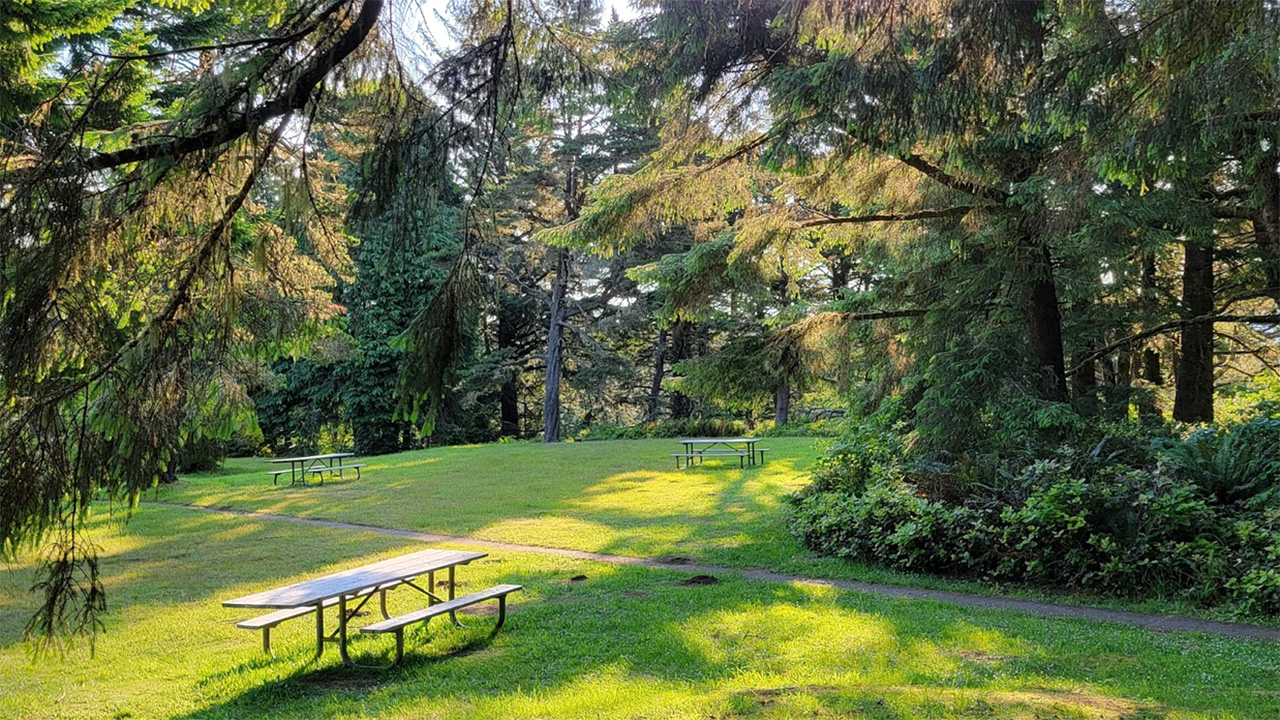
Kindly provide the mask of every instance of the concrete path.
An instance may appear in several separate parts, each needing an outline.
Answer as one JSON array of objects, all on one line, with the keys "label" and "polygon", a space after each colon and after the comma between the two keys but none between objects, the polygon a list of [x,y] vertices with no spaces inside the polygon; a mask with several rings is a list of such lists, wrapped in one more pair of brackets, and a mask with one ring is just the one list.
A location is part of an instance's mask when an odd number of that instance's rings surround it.
[{"label": "concrete path", "polygon": [[485,548],[544,554],[605,563],[637,566],[695,574],[718,575],[733,574],[754,580],[830,587],[873,595],[934,601],[975,608],[1004,610],[1051,617],[1071,618],[1125,625],[1162,632],[1190,632],[1261,641],[1280,642],[1280,628],[1168,615],[1161,615],[966,593],[851,581],[810,578],[766,571],[724,567],[511,543],[412,531],[326,520],[161,502],[148,502],[147,504],[253,518],[284,521],[327,528],[368,532],[429,542],[453,543]]}]

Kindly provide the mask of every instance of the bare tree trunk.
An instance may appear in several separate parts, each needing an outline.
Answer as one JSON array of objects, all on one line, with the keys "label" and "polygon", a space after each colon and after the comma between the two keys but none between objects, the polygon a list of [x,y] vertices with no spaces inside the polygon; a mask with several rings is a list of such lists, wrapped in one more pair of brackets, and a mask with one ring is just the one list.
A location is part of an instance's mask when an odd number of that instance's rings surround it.
[{"label": "bare tree trunk", "polygon": [[1061,327],[1061,317],[1050,252],[1047,245],[1041,244],[1031,267],[1032,281],[1030,290],[1029,339],[1031,347],[1040,365],[1050,371],[1053,377],[1051,398],[1065,400],[1067,392],[1064,351]]},{"label": "bare tree trunk", "polygon": [[[1182,330],[1179,362],[1175,386],[1174,419],[1185,422],[1212,422],[1214,414],[1214,325],[1211,321],[1189,324]],[[1190,317],[1210,316],[1214,310],[1214,295],[1213,248],[1187,241],[1184,245],[1185,252],[1182,305],[1183,312]]]},{"label": "bare tree trunk", "polygon": [[1116,375],[1116,386],[1131,387],[1133,378],[1134,360],[1133,353],[1123,350],[1118,353]]},{"label": "bare tree trunk", "polygon": [[[1156,296],[1157,286],[1157,271],[1154,253],[1149,253],[1144,256],[1142,275],[1142,291],[1144,298],[1144,302],[1149,312],[1154,312],[1158,306],[1158,300]],[[1154,385],[1164,385],[1160,361],[1160,353],[1149,346],[1142,351],[1142,379]]]},{"label": "bare tree trunk", "polygon": [[[1080,358],[1086,357],[1097,348],[1092,342],[1078,350],[1077,360],[1072,365],[1078,368],[1072,373],[1070,380],[1072,396],[1079,411],[1088,415],[1096,414],[1098,402],[1097,385],[1097,361],[1080,362]],[[1080,302],[1074,305],[1072,309],[1074,313],[1083,314],[1087,311],[1087,303]]]},{"label": "bare tree trunk", "polygon": [[[513,368],[503,380],[500,390],[500,426],[502,436],[520,436],[520,414],[518,402],[517,374]],[[510,310],[503,307],[504,303],[499,302],[497,339],[499,351],[515,347],[517,331],[516,324]]]},{"label": "bare tree trunk", "polygon": [[563,326],[566,313],[565,303],[570,269],[570,258],[568,249],[560,248],[556,250],[556,267],[552,285],[547,356],[544,404],[544,430],[543,443],[559,442],[561,432],[561,382],[563,374]]},{"label": "bare tree trunk", "polygon": [[[691,323],[685,320],[679,320],[674,324],[672,332],[672,360],[674,364],[689,357],[692,349],[691,334]],[[670,411],[672,419],[688,419],[692,414],[692,403],[689,398],[682,393],[677,391],[672,393],[670,401]]]},{"label": "bare tree trunk", "polygon": [[1252,222],[1255,236],[1255,243],[1261,251],[1264,258],[1263,269],[1267,279],[1267,288],[1272,299],[1280,306],[1280,171],[1275,170],[1280,158],[1280,152],[1261,164],[1262,174],[1258,186],[1263,199],[1256,215]]},{"label": "bare tree trunk", "polygon": [[833,299],[839,299],[842,292],[848,289],[850,278],[850,274],[849,261],[842,255],[834,254],[828,257],[828,265],[830,270],[831,280],[831,295]]},{"label": "bare tree trunk", "polygon": [[789,382],[784,382],[775,389],[774,398],[774,418],[775,426],[780,426],[789,423],[791,399],[791,387]]},{"label": "bare tree trunk", "polygon": [[646,420],[652,422],[657,420],[659,411],[662,380],[665,374],[665,358],[668,333],[666,328],[661,328],[659,332],[654,351],[654,367],[646,411]]}]

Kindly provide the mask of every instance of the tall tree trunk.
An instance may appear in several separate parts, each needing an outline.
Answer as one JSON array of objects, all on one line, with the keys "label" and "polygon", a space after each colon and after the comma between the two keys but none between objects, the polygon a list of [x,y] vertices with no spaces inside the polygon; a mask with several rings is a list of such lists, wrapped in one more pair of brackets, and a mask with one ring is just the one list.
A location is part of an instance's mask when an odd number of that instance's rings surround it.
[{"label": "tall tree trunk", "polygon": [[780,426],[789,424],[791,400],[791,388],[790,383],[784,381],[775,389],[774,398],[774,418],[775,426]]},{"label": "tall tree trunk", "polygon": [[[1185,327],[1181,333],[1180,355],[1175,387],[1176,391],[1173,412],[1174,419],[1185,422],[1212,422],[1214,415],[1214,326],[1212,322],[1200,322]],[[1213,248],[1187,241],[1184,245],[1185,251],[1182,303],[1184,313],[1191,318],[1211,315],[1214,310]]]},{"label": "tall tree trunk", "polygon": [[[500,426],[502,436],[520,436],[520,414],[518,402],[517,373],[513,368],[503,380],[500,390]],[[517,325],[511,309],[504,306],[509,304],[499,301],[497,341],[499,351],[512,348],[516,345]]]},{"label": "tall tree trunk", "polygon": [[570,258],[568,249],[560,248],[555,251],[556,255],[556,266],[552,284],[550,303],[550,316],[546,363],[546,372],[544,406],[544,428],[543,443],[559,442],[561,432],[561,382],[563,374],[563,327],[566,314],[565,304],[570,268]]},{"label": "tall tree trunk", "polygon": [[[1158,309],[1159,303],[1157,296],[1157,271],[1154,253],[1146,253],[1144,257],[1141,284],[1145,307],[1149,313],[1153,313]],[[1143,349],[1142,358],[1142,379],[1154,385],[1163,385],[1163,378],[1161,369],[1159,352],[1149,346]]]},{"label": "tall tree trunk", "polygon": [[1262,163],[1261,175],[1258,185],[1258,195],[1263,199],[1252,222],[1256,243],[1264,259],[1263,269],[1266,276],[1268,293],[1280,308],[1280,170],[1276,169],[1280,159],[1280,154],[1276,154]]},{"label": "tall tree trunk", "polygon": [[[679,320],[674,323],[671,335],[672,347],[672,365],[688,358],[692,351],[691,322],[684,320]],[[672,419],[688,419],[692,414],[692,401],[685,395],[677,391],[672,393],[670,401],[670,411]]]},{"label": "tall tree trunk", "polygon": [[1133,353],[1124,350],[1118,351],[1116,370],[1116,385],[1122,387],[1131,387],[1133,378],[1134,360]]},{"label": "tall tree trunk", "polygon": [[665,357],[667,346],[668,332],[666,328],[660,328],[654,351],[653,373],[646,410],[646,421],[653,422],[657,420],[659,411],[662,380],[665,374]]},{"label": "tall tree trunk", "polygon": [[828,257],[828,265],[830,270],[831,280],[831,295],[833,299],[839,299],[843,291],[847,290],[850,282],[850,265],[848,260],[844,255],[834,254]]},{"label": "tall tree trunk", "polygon": [[1052,373],[1053,382],[1051,398],[1065,400],[1067,395],[1065,364],[1061,325],[1061,317],[1050,252],[1047,245],[1041,244],[1037,251],[1031,269],[1032,284],[1030,290],[1029,337],[1031,347],[1040,365]]},{"label": "tall tree trunk", "polygon": [[[1157,297],[1157,271],[1154,253],[1146,253],[1143,257],[1141,281],[1141,292],[1145,309],[1150,316],[1154,316],[1159,304]],[[1149,345],[1142,348],[1138,360],[1137,375],[1148,384],[1155,386],[1163,385],[1159,352]],[[1138,394],[1138,410],[1140,418],[1161,419],[1161,413],[1156,405],[1153,391],[1145,389]]]}]

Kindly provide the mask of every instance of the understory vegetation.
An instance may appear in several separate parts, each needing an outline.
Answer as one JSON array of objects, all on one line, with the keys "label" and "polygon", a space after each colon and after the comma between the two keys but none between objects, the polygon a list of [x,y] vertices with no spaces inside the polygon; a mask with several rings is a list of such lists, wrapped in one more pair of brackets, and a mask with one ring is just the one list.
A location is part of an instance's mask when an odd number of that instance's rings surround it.
[{"label": "understory vegetation", "polygon": [[1262,414],[1187,432],[1163,423],[1099,422],[1062,432],[1066,439],[1052,445],[1011,437],[958,454],[927,451],[907,423],[885,414],[837,439],[819,462],[811,485],[790,497],[793,531],[810,547],[824,553],[914,571],[1097,592],[1115,596],[1176,598],[1205,606],[1222,605],[1241,615],[1271,615],[1280,608],[1280,414]]}]

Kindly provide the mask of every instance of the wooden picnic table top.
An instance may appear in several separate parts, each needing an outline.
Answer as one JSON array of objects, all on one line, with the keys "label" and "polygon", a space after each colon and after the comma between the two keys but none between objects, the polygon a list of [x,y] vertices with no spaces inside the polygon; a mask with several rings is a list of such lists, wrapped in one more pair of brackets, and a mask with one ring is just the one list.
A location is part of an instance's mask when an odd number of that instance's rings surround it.
[{"label": "wooden picnic table top", "polygon": [[678,442],[685,445],[706,444],[736,443],[753,444],[759,442],[760,438],[689,438],[679,440]]},{"label": "wooden picnic table top", "polygon": [[229,600],[221,604],[226,607],[263,608],[293,608],[317,604],[326,600],[384,584],[401,581],[431,572],[470,562],[488,555],[482,552],[428,549],[301,582]]},{"label": "wooden picnic table top", "polygon": [[304,462],[314,460],[318,460],[354,456],[355,453],[347,452],[341,453],[332,453],[308,456],[304,456],[288,458],[269,459],[266,461],[272,463],[297,462]]}]

